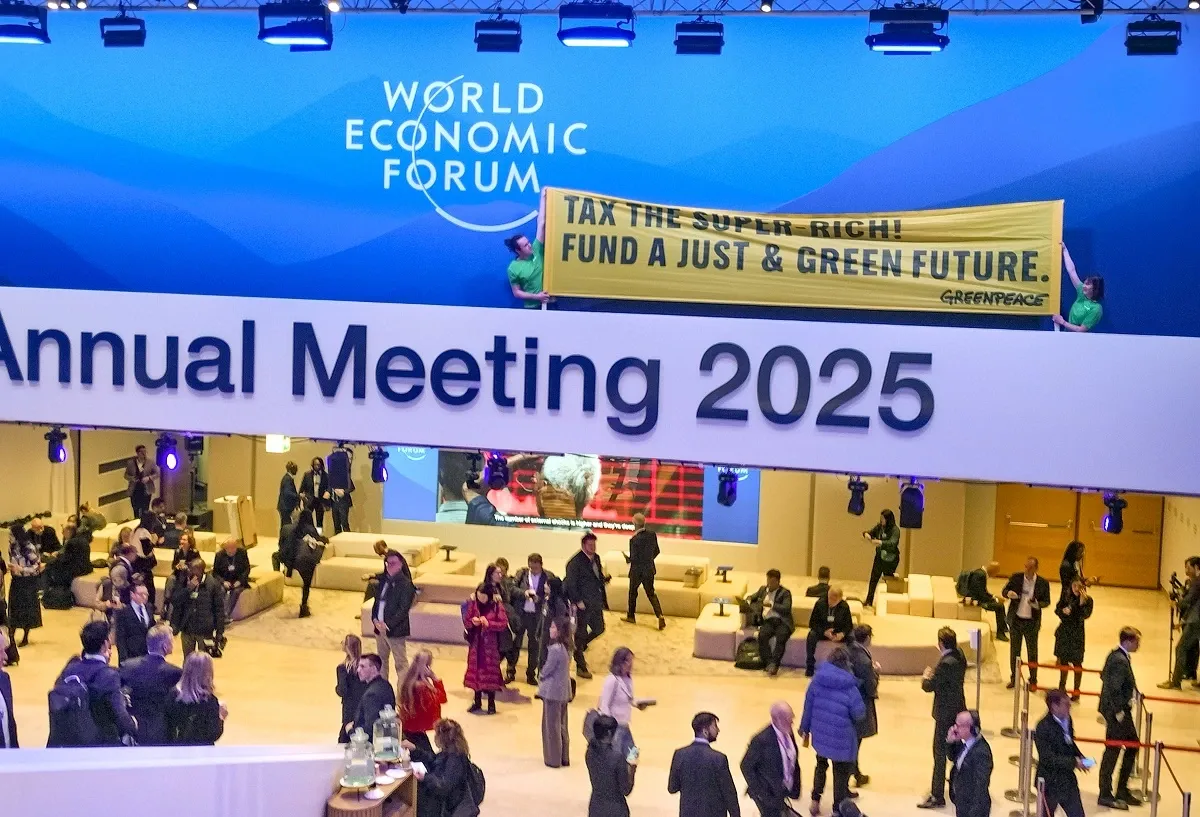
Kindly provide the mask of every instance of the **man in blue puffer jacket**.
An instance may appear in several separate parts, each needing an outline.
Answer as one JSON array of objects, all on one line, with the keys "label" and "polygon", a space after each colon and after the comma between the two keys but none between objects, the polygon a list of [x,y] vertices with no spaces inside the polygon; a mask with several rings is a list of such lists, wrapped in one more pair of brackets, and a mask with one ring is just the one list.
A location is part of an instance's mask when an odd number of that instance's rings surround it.
[{"label": "man in blue puffer jacket", "polygon": [[824,664],[819,666],[807,690],[800,728],[805,744],[811,743],[818,756],[813,778],[811,815],[818,815],[828,767],[833,762],[833,814],[837,815],[841,802],[850,797],[849,780],[855,769],[858,746],[856,723],[866,716],[866,708],[853,673],[850,655],[845,647],[837,647]]}]

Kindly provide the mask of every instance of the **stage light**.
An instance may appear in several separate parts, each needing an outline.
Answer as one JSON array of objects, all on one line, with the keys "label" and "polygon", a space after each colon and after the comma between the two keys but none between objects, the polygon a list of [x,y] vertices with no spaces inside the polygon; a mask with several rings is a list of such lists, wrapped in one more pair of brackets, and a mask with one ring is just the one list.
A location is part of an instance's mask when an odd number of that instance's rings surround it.
[{"label": "stage light", "polygon": [[59,4],[58,0],[47,0],[46,5],[48,9],[56,10],[59,9]]},{"label": "stage light", "polygon": [[867,483],[857,476],[853,476],[848,483],[848,488],[851,493],[847,509],[847,512],[853,515],[860,516],[865,512],[865,493],[869,487]]},{"label": "stage light", "polygon": [[1151,15],[1143,20],[1127,24],[1125,44],[1128,56],[1172,56],[1177,55],[1181,41],[1181,23],[1162,19],[1157,15]]},{"label": "stage light", "polygon": [[267,453],[275,453],[277,454],[290,452],[291,442],[290,436],[274,434],[267,434],[265,437],[265,449]]},{"label": "stage light", "polygon": [[674,44],[678,55],[720,55],[724,44],[723,24],[719,22],[705,21],[701,19],[693,22],[684,22],[676,24]]},{"label": "stage light", "polygon": [[492,453],[487,457],[485,475],[484,480],[491,490],[500,490],[506,487],[510,480],[510,474],[506,457],[499,453]]},{"label": "stage light", "polygon": [[341,3],[337,0],[326,0],[326,6],[331,13],[337,13],[341,11]]},{"label": "stage light", "polygon": [[1200,10],[1200,0],[1189,0],[1188,5],[1189,10]]},{"label": "stage light", "polygon": [[558,37],[564,45],[584,47],[629,47],[635,38],[634,26],[635,16],[632,6],[613,2],[569,2],[559,8],[560,23]]},{"label": "stage light", "polygon": [[163,432],[156,441],[156,460],[160,470],[171,471],[176,470],[179,464],[179,459],[176,439]]},{"label": "stage light", "polygon": [[728,468],[721,468],[718,473],[718,493],[717,498],[718,504],[728,507],[736,503],[737,496],[738,476],[735,470]]},{"label": "stage light", "polygon": [[27,44],[50,44],[46,22],[46,8],[35,7],[25,3],[0,2],[0,43]]},{"label": "stage light", "polygon": [[187,435],[185,438],[185,447],[190,457],[194,458],[202,455],[205,449],[205,438],[201,435]]},{"label": "stage light", "polygon": [[767,13],[771,12],[773,9],[773,0],[760,0],[760,11]]},{"label": "stage light", "polygon": [[891,55],[923,55],[943,51],[949,42],[949,37],[942,33],[948,24],[948,12],[937,7],[918,6],[912,7],[876,9],[870,12],[869,23],[881,25],[881,32],[867,35],[865,42],[871,50]]},{"label": "stage light", "polygon": [[87,0],[75,0],[74,7],[79,10],[85,10],[88,6]]},{"label": "stage light", "polygon": [[1118,492],[1104,492],[1103,501],[1109,512],[1102,518],[1102,528],[1106,533],[1119,534],[1123,529],[1123,511],[1128,505],[1127,501],[1122,498]]},{"label": "stage light", "polygon": [[145,21],[132,17],[122,11],[117,17],[105,18],[100,20],[100,28],[102,40],[104,47],[143,47],[146,39]]},{"label": "stage light", "polygon": [[382,483],[387,481],[389,476],[386,462],[389,456],[388,452],[383,447],[377,446],[372,446],[368,455],[371,461],[371,478],[373,483]]},{"label": "stage light", "polygon": [[477,492],[483,490],[480,482],[481,476],[481,467],[483,460],[482,454],[477,453],[468,454],[468,458],[470,465],[470,469],[466,476],[466,485],[469,489]]},{"label": "stage light", "polygon": [[409,0],[389,0],[389,4],[393,10],[398,11],[403,14],[407,12],[409,7]]},{"label": "stage light", "polygon": [[48,442],[47,455],[49,462],[57,464],[66,462],[68,455],[65,443],[67,436],[59,427],[55,427],[44,435],[44,439]]},{"label": "stage light", "polygon": [[186,4],[188,9],[193,10],[197,10],[199,7],[199,0],[187,0]]},{"label": "stage light", "polygon": [[332,47],[333,37],[328,8],[321,2],[281,2],[262,5],[259,9],[260,29],[258,38],[267,44],[289,46],[292,52],[327,51]]},{"label": "stage light", "polygon": [[904,528],[921,529],[923,520],[924,500],[923,485],[910,477],[910,481],[901,488],[900,497],[899,527]]},{"label": "stage light", "polygon": [[474,40],[477,52],[484,53],[519,53],[522,42],[522,31],[520,23],[516,20],[490,19],[476,22],[475,27]]},{"label": "stage light", "polygon": [[1098,22],[1104,11],[1105,0],[1080,0],[1080,16],[1081,24],[1088,24]]}]

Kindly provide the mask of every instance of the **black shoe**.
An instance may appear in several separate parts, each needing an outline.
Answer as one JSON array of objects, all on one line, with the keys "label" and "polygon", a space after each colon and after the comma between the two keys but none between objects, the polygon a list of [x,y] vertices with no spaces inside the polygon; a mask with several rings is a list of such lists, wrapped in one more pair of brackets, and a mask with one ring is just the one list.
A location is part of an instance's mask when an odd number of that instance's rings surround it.
[{"label": "black shoe", "polygon": [[473,703],[467,710],[468,714],[478,714],[482,712],[482,707],[480,703]]},{"label": "black shoe", "polygon": [[665,629],[667,625],[665,618],[661,617],[658,620],[658,628],[660,631]]},{"label": "black shoe", "polygon": [[1131,807],[1140,807],[1144,805],[1144,802],[1140,796],[1128,791],[1117,794],[1116,799],[1125,803]]},{"label": "black shoe", "polygon": [[29,640],[27,635],[17,644],[18,648],[26,648],[29,644]]},{"label": "black shoe", "polygon": [[1128,810],[1128,804],[1121,800],[1108,796],[1101,795],[1097,801],[1098,806],[1116,810]]},{"label": "black shoe", "polygon": [[312,615],[310,610],[306,607],[301,607],[299,613],[298,618],[306,618]]},{"label": "black shoe", "polygon": [[510,684],[514,682],[516,677],[516,670],[514,666],[509,666],[505,673],[504,680],[505,684]]},{"label": "black shoe", "polygon": [[1157,689],[1170,690],[1182,690],[1182,684],[1177,684],[1171,681],[1165,682],[1157,685]]},{"label": "black shoe", "polygon": [[1010,637],[1005,633],[1000,633],[995,636],[995,640],[1003,642],[1008,642]]},{"label": "black shoe", "polygon": [[525,681],[526,685],[537,686],[538,682],[536,676],[531,673],[526,675]]},{"label": "black shoe", "polygon": [[768,664],[765,669],[767,675],[773,677],[778,674],[778,666],[774,664]]},{"label": "black shoe", "polygon": [[490,716],[492,715],[496,715],[497,711],[494,704],[489,704],[489,705],[485,713]]},{"label": "black shoe", "polygon": [[1010,690],[1015,688],[1015,679],[1014,679],[1012,680],[1011,680],[1007,683],[1005,688]]},{"label": "black shoe", "polygon": [[813,678],[815,670],[811,668],[806,668],[805,672],[804,674],[806,678]]},{"label": "black shoe", "polygon": [[577,666],[576,670],[576,674],[578,678],[585,679],[590,679],[593,677],[589,670],[584,666]]},{"label": "black shoe", "polygon": [[850,791],[848,794],[848,798],[851,799],[856,799],[859,797],[859,793],[856,791]]},{"label": "black shoe", "polygon": [[854,782],[857,787],[862,787],[868,785],[870,781],[870,776],[865,774],[862,774],[854,776]]},{"label": "black shoe", "polygon": [[924,802],[918,804],[916,808],[923,809],[935,809],[944,808],[947,802],[943,799],[934,798],[931,794]]},{"label": "black shoe", "polygon": [[631,616],[625,616],[619,620],[623,622],[632,624],[636,624],[636,619]]}]

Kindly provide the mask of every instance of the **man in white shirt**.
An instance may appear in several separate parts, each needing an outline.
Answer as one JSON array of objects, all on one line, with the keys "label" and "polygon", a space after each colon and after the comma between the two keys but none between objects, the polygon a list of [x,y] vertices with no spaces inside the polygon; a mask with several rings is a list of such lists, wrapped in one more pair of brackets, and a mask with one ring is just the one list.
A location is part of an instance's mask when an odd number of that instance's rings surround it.
[{"label": "man in white shirt", "polygon": [[[1027,658],[1032,665],[1038,663],[1038,639],[1043,608],[1051,605],[1049,582],[1038,575],[1039,560],[1030,556],[1025,563],[1023,572],[1013,574],[1007,583],[1002,594],[1009,602],[1007,616],[1010,632],[1010,680],[1006,688],[1012,689],[1015,685],[1017,664],[1021,656],[1021,644],[1025,643]],[[1029,681],[1033,686],[1037,684],[1038,671],[1036,666],[1030,666],[1029,671]]]},{"label": "man in white shirt", "polygon": [[533,553],[527,557],[527,567],[518,571],[513,580],[513,590],[509,603],[517,611],[512,648],[507,657],[508,664],[506,682],[513,682],[523,640],[528,635],[526,683],[532,685],[537,683],[536,671],[540,654],[541,610],[547,594],[549,574],[544,570],[541,554]]},{"label": "man in white shirt", "polygon": [[130,591],[130,604],[117,611],[114,617],[115,631],[115,645],[118,655],[118,664],[147,654],[147,633],[154,624],[154,615],[148,605],[148,591],[144,585],[134,585]]}]

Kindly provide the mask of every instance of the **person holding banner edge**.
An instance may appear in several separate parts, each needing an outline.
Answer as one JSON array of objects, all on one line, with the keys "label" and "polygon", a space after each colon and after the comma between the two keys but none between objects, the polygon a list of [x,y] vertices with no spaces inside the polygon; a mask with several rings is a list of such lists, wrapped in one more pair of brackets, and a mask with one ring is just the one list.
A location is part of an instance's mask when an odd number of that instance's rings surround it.
[{"label": "person holding banner edge", "polygon": [[1060,315],[1053,315],[1053,321],[1056,326],[1067,331],[1080,332],[1090,332],[1099,322],[1103,314],[1102,302],[1104,294],[1104,282],[1101,276],[1093,275],[1081,280],[1074,263],[1064,242],[1060,242],[1062,249],[1064,267],[1074,285],[1077,295],[1065,319]]},{"label": "person holding banner edge", "polygon": [[532,244],[524,234],[518,234],[504,240],[504,245],[517,257],[508,265],[507,274],[513,296],[522,301],[525,308],[542,308],[552,299],[543,288],[543,270],[546,215],[546,192],[543,187],[539,206],[536,237]]}]

